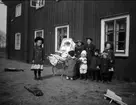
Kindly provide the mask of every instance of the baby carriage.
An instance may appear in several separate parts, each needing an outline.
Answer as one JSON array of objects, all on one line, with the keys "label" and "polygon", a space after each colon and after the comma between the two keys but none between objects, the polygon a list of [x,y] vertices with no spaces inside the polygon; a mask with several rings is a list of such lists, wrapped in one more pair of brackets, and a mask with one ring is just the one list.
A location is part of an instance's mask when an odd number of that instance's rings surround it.
[{"label": "baby carriage", "polygon": [[73,40],[71,39],[73,38],[64,38],[62,41],[59,51],[55,52],[55,54],[50,54],[48,57],[49,60],[52,66],[53,77],[54,76],[55,76],[57,71],[61,71],[61,76],[62,78],[65,73],[65,62],[67,59],[69,50],[70,51],[75,50],[75,44]]}]

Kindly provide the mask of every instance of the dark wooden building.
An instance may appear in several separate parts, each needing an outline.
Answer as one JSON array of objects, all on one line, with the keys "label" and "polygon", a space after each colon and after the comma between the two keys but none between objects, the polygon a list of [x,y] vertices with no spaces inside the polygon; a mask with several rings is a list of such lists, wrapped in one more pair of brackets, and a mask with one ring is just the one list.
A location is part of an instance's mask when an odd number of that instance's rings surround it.
[{"label": "dark wooden building", "polygon": [[70,37],[76,40],[85,40],[86,37],[91,37],[96,47],[103,51],[104,47],[104,43],[107,41],[112,41],[114,44],[114,49],[116,58],[116,62],[115,69],[116,77],[120,79],[127,78],[134,80],[136,80],[136,75],[135,77],[136,72],[135,68],[136,56],[136,34],[135,36],[136,30],[135,26],[136,20],[136,1],[125,0],[125,1],[121,0],[117,1],[117,0],[102,1],[96,0],[67,0],[39,0],[39,4],[36,4],[36,8],[34,8],[33,0],[27,1],[20,0],[12,2],[13,1],[2,0],[8,6],[7,11],[7,48],[8,58],[15,59],[27,62],[31,62],[32,54],[32,50],[34,43],[34,39],[37,35],[43,37],[45,42],[43,46],[46,54],[54,53],[58,48],[63,37]]}]

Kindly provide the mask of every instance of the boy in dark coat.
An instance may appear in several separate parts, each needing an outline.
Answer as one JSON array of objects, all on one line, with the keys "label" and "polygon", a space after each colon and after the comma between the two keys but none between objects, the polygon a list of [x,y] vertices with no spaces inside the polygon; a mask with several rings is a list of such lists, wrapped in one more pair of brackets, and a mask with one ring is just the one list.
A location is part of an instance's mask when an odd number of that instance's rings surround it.
[{"label": "boy in dark coat", "polygon": [[75,76],[75,66],[76,62],[75,53],[74,51],[69,51],[68,54],[69,54],[67,59],[65,63],[66,65],[66,69],[65,67],[66,73],[66,79],[68,79],[73,80]]},{"label": "boy in dark coat", "polygon": [[107,56],[110,61],[110,64],[111,68],[109,70],[109,76],[108,81],[111,82],[112,80],[113,75],[114,71],[115,57],[114,55],[113,46],[111,42],[106,42],[105,45],[105,49],[106,50],[102,51],[108,54]]},{"label": "boy in dark coat", "polygon": [[41,79],[41,72],[43,69],[44,56],[44,52],[42,46],[43,42],[44,42],[43,38],[39,37],[36,37],[35,41],[36,45],[34,47],[33,52],[33,56],[32,60],[33,66],[32,64],[31,70],[35,71],[34,72],[34,79],[37,79],[35,80],[40,79]]},{"label": "boy in dark coat", "polygon": [[[76,58],[79,58],[81,53],[83,50],[83,42],[79,40],[76,42],[75,52],[76,56]],[[76,62],[76,78],[79,78],[80,77],[79,66],[80,68],[80,63],[78,62]]]},{"label": "boy in dark coat", "polygon": [[108,58],[108,54],[107,53],[103,53],[102,55],[100,68],[101,70],[101,77],[103,82],[108,82],[109,77],[109,73],[108,75],[109,72],[110,66],[110,60]]},{"label": "boy in dark coat", "polygon": [[95,80],[99,81],[100,79],[100,62],[99,51],[97,48],[94,53],[94,56],[92,58],[90,68],[88,72],[91,76],[93,81],[94,80]]}]

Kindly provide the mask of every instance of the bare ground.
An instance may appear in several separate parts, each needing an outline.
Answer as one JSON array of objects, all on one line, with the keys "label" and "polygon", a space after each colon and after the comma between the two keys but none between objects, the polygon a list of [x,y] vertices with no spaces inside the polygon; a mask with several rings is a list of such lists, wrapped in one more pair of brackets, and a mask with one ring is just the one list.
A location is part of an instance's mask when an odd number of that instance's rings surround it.
[{"label": "bare ground", "polygon": [[[136,83],[129,83],[121,81],[113,80],[113,82],[109,84],[105,83],[98,82],[87,80],[89,81],[77,80],[71,81],[64,78],[63,79],[63,80],[58,76],[53,77],[52,74],[51,67],[44,67],[44,71],[42,73],[43,80],[39,81],[34,80],[33,77],[33,73],[30,69],[30,64],[23,63],[18,61],[8,60],[4,58],[0,58],[0,105],[109,105],[109,100],[104,100],[104,95],[103,95],[106,91],[107,89],[111,89],[113,91],[118,95],[122,97],[124,102],[125,102],[129,105],[136,105]],[[43,91],[44,95],[39,97],[35,96],[31,93],[27,91],[24,87],[24,86],[28,84],[35,85],[37,86]],[[5,72],[4,69],[6,67],[22,68],[26,71],[22,72]],[[113,105],[117,105],[114,102],[110,104]]]}]

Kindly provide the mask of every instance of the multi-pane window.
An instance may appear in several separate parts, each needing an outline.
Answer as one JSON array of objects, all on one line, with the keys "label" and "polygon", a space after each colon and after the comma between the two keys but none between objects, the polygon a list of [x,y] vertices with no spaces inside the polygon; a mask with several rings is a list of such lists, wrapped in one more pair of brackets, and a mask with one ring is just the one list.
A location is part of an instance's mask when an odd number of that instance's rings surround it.
[{"label": "multi-pane window", "polygon": [[16,5],[15,13],[15,17],[21,16],[22,8],[22,4],[17,4],[19,5]]},{"label": "multi-pane window", "polygon": [[58,51],[61,45],[62,40],[65,38],[69,38],[69,25],[65,25],[63,26],[59,26],[55,27],[55,51]]},{"label": "multi-pane window", "polygon": [[126,16],[114,17],[116,18],[102,19],[101,22],[101,50],[105,49],[104,48],[104,43],[107,41],[112,42],[114,46],[112,47],[114,47],[114,51],[116,56],[128,56],[129,50],[129,15],[124,15]]},{"label": "multi-pane window", "polygon": [[45,3],[45,0],[30,0],[30,6],[35,8],[38,9],[42,7],[44,7]]},{"label": "multi-pane window", "polygon": [[21,33],[16,33],[15,36],[15,50],[20,50],[21,48]]},{"label": "multi-pane window", "polygon": [[[35,30],[34,36],[34,40],[37,36],[38,37],[44,38],[44,30]],[[43,45],[42,46],[43,48]]]}]

